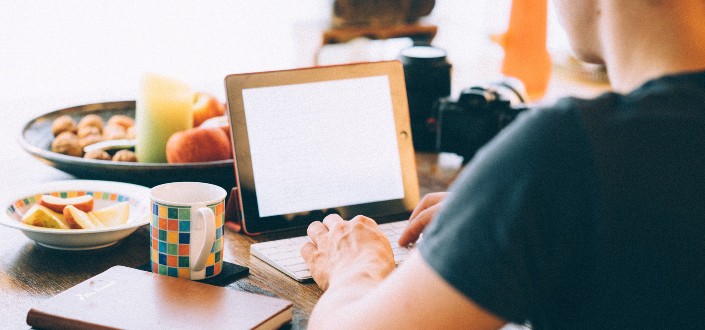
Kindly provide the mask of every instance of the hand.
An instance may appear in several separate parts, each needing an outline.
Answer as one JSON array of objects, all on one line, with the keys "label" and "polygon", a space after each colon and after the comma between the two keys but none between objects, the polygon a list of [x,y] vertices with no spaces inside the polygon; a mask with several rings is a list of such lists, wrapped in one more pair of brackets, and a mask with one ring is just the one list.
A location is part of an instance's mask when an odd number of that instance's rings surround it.
[{"label": "hand", "polygon": [[440,208],[442,202],[448,193],[446,192],[436,192],[427,194],[419,203],[412,213],[409,219],[409,224],[400,236],[398,243],[401,246],[406,246],[417,241],[420,235],[428,224],[432,221],[435,215]]},{"label": "hand", "polygon": [[394,258],[391,245],[385,235],[379,230],[375,221],[363,216],[358,216],[347,222],[337,215],[329,215],[321,222],[317,221],[310,224],[307,230],[307,234],[311,241],[305,244],[301,250],[302,257],[308,265],[314,280],[324,290],[337,283],[347,285],[361,281],[380,281],[395,269]]}]

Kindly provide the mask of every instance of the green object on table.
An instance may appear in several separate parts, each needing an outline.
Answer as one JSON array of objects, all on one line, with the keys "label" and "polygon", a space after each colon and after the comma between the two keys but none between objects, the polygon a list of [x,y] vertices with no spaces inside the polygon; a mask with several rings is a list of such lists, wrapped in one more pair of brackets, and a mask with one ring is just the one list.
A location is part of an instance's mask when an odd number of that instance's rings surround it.
[{"label": "green object on table", "polygon": [[142,78],[141,94],[136,103],[136,143],[135,150],[138,161],[146,163],[166,163],[166,144],[171,135],[179,131],[185,130],[193,127],[192,110],[193,99],[194,95],[189,86],[178,81],[154,74],[147,74]]}]

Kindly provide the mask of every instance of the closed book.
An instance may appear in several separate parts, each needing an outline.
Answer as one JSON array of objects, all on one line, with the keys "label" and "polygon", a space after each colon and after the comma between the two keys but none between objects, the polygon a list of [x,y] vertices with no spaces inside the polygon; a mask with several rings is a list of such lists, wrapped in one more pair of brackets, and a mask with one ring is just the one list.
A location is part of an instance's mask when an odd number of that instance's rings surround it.
[{"label": "closed book", "polygon": [[27,316],[27,324],[34,327],[48,330],[55,329],[276,329],[292,320],[291,302],[276,298],[219,287],[178,278],[170,277],[121,266],[115,266],[41,303],[30,310]]}]

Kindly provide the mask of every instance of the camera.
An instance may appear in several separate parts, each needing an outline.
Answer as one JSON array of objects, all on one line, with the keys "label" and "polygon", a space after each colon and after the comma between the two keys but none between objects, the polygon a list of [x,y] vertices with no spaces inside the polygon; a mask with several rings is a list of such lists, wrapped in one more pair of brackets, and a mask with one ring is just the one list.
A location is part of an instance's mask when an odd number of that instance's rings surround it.
[{"label": "camera", "polygon": [[474,86],[462,90],[457,100],[442,98],[436,102],[433,113],[437,115],[435,143],[436,151],[454,153],[463,157],[463,162],[466,163],[473,157],[477,150],[490,140],[503,128],[516,118],[518,114],[527,109],[524,105],[526,92],[521,81],[515,78],[503,78],[502,80],[490,83],[486,86]]},{"label": "camera", "polygon": [[456,100],[450,99],[451,85],[451,65],[446,58],[446,52],[442,49],[428,45],[419,45],[402,50],[399,57],[404,69],[411,128],[414,147],[416,151],[435,152],[448,152],[457,154],[463,157],[463,162],[467,163],[474,155],[476,151],[491,139],[520,113],[525,110],[526,90],[520,79],[505,77],[482,86],[475,86],[464,89]]}]

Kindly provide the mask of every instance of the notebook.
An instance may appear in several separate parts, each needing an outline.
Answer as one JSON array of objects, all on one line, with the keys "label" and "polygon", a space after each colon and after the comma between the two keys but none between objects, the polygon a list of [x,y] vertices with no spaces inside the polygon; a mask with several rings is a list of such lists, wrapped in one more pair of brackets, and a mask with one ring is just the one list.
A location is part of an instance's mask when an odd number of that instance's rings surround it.
[{"label": "notebook", "polygon": [[152,273],[121,266],[115,266],[31,308],[27,316],[27,325],[43,329],[243,329],[276,329],[292,320],[291,302],[279,299]]},{"label": "notebook", "polygon": [[403,68],[398,60],[230,75],[225,80],[234,150],[237,189],[231,199],[236,199],[238,212],[234,218],[243,232],[251,234],[305,226],[334,212],[347,219],[360,214],[375,218],[410,213],[419,201],[418,181],[410,127]]}]

